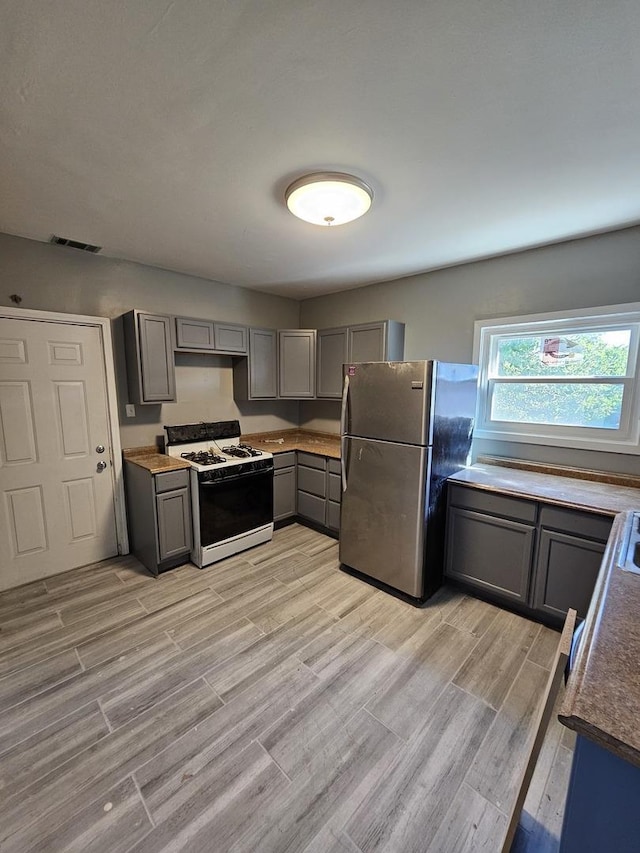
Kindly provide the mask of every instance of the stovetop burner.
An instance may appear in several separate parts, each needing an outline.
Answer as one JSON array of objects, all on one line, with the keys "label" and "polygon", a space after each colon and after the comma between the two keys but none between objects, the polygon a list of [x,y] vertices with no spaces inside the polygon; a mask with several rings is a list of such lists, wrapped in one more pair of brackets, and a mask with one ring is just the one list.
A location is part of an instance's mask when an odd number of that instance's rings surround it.
[{"label": "stovetop burner", "polygon": [[224,463],[226,461],[224,457],[207,451],[201,451],[197,452],[186,452],[180,454],[182,458],[200,465],[206,466]]},{"label": "stovetop burner", "polygon": [[244,458],[261,456],[262,452],[251,447],[251,446],[244,444],[235,445],[222,447],[223,453],[239,458]]}]

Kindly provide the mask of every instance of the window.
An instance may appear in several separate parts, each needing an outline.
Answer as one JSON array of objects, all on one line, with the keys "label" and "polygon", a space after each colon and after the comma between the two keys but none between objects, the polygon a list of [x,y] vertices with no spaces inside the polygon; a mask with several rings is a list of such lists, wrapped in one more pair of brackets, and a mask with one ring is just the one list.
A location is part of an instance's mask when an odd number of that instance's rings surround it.
[{"label": "window", "polygon": [[572,316],[560,313],[475,322],[474,352],[480,371],[480,388],[476,433],[478,437],[640,454],[640,392],[638,387],[640,323],[640,304],[626,305],[572,312]]}]

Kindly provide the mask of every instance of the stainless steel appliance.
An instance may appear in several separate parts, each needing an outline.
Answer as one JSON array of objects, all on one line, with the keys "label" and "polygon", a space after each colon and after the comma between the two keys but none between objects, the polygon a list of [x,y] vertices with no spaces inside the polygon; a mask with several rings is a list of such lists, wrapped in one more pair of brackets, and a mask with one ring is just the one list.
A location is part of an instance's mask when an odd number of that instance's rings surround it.
[{"label": "stainless steel appliance", "polygon": [[477,366],[445,363],[437,361],[346,363],[344,370],[341,429],[342,441],[342,499],[339,555],[344,565],[419,600],[427,599],[442,583],[445,518],[444,486],[447,477],[466,465],[470,449],[477,394]]},{"label": "stainless steel appliance", "polygon": [[198,566],[202,567],[271,539],[273,535],[273,454],[240,443],[240,426],[238,420],[165,427],[167,438],[165,450],[168,455],[187,459],[190,463],[191,491],[194,531],[194,544],[190,559]]}]

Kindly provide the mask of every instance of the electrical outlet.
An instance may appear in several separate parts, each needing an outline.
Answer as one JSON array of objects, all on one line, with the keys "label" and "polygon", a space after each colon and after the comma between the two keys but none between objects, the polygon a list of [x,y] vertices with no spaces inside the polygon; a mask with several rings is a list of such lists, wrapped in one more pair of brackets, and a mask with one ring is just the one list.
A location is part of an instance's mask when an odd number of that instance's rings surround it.
[{"label": "electrical outlet", "polygon": [[130,417],[135,417],[135,405],[133,404],[126,404],[125,408],[126,414],[127,417],[132,418]]}]

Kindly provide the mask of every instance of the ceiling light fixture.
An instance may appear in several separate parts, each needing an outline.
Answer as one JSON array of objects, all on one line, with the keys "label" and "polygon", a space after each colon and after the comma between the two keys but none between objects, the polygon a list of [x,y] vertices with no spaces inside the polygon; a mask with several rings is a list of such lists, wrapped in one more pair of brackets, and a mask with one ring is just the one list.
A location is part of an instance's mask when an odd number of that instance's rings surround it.
[{"label": "ceiling light fixture", "polygon": [[365,214],[370,208],[374,194],[369,186],[357,177],[347,174],[335,172],[318,172],[301,177],[292,183],[286,190],[285,197],[288,209],[297,217],[313,224],[328,226],[340,225],[356,219]]}]

